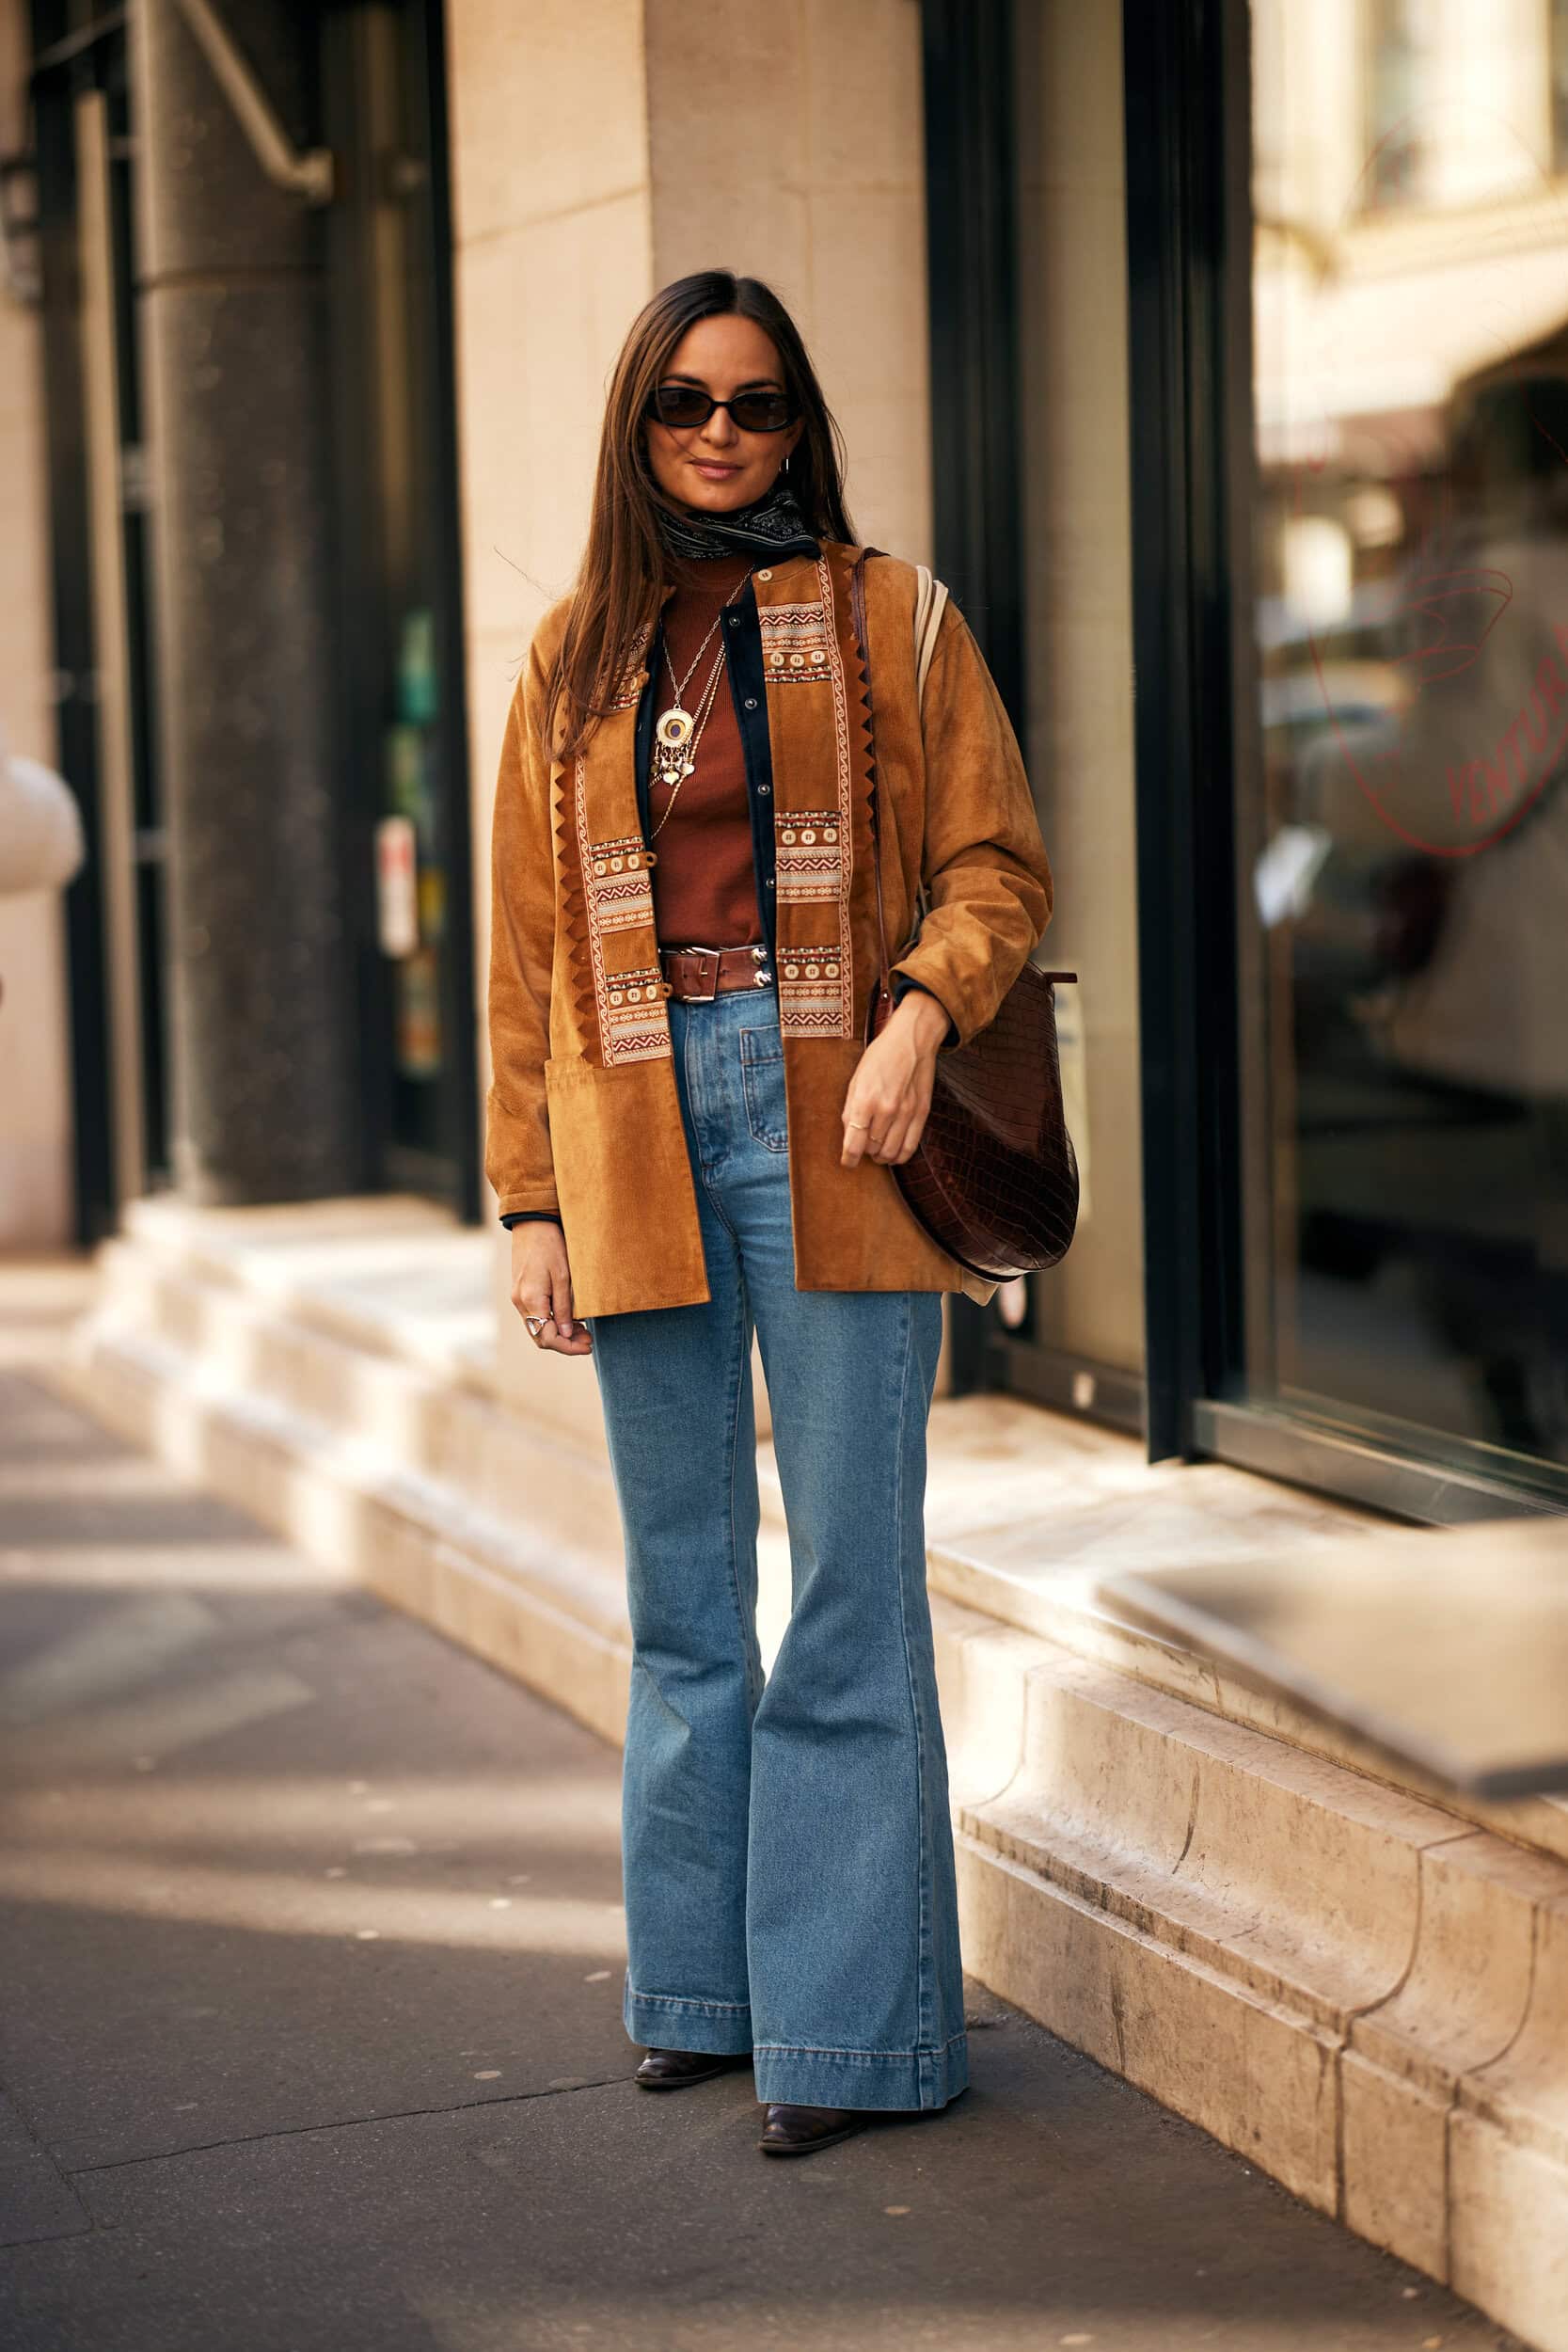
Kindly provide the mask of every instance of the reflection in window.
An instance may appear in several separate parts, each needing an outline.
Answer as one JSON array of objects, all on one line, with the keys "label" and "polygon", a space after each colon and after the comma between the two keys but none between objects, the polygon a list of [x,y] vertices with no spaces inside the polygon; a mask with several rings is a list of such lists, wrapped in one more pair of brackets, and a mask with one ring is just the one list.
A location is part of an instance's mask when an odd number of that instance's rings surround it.
[{"label": "reflection in window", "polygon": [[[1480,1448],[1568,1464],[1568,279],[1534,224],[1497,213],[1497,191],[1539,183],[1542,127],[1560,99],[1561,40],[1549,50],[1546,10],[1489,24],[1493,71],[1470,119],[1451,96],[1423,149],[1408,103],[1420,74],[1453,94],[1474,63],[1465,11],[1371,7],[1370,151],[1357,155],[1323,95],[1355,81],[1322,69],[1325,23],[1285,0],[1254,0],[1258,47],[1289,68],[1257,79],[1255,152],[1267,163],[1255,259],[1255,637],[1261,757],[1243,780],[1244,904],[1267,985],[1253,1040],[1250,1117],[1269,1123],[1272,1200],[1253,1236],[1254,1275],[1272,1301],[1274,1363],[1259,1388],[1372,1429],[1396,1423],[1438,1454],[1473,1462]],[[1353,191],[1376,186],[1380,203],[1412,200],[1418,167],[1443,189],[1447,249],[1361,266],[1367,229]],[[1262,224],[1264,185],[1272,218],[1326,223],[1311,242]],[[1338,157],[1339,192],[1323,188],[1324,153]]]},{"label": "reflection in window", "polygon": [[1417,109],[1426,95],[1427,31],[1431,0],[1368,0],[1366,111],[1369,161],[1365,198],[1369,209],[1391,209],[1419,199],[1422,153]]}]

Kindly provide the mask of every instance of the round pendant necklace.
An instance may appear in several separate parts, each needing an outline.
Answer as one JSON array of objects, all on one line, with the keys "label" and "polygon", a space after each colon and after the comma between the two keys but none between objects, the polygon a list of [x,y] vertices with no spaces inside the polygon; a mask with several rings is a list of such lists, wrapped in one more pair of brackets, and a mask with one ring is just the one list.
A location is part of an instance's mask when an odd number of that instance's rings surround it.
[{"label": "round pendant necklace", "polygon": [[684,707],[683,695],[721,623],[725,610],[739,598],[751,576],[748,570],[730,594],[703,640],[684,677],[677,678],[666,641],[664,651],[673,690],[673,702],[655,721],[652,783],[667,787],[671,796],[652,834],[657,834],[668,818],[682,783],[694,770],[697,743],[712,707],[721,675],[725,666],[726,651],[722,642],[693,713]]},{"label": "round pendant necklace", "polygon": [[[656,837],[670,816],[684,779],[694,771],[696,752],[715,701],[720,681],[726,665],[726,649],[721,641],[710,675],[700,695],[695,714],[689,714],[678,705],[657,723],[652,783],[666,785],[670,796],[660,816],[650,831],[650,840]],[[665,733],[666,722],[677,716],[682,724],[678,737]]]}]

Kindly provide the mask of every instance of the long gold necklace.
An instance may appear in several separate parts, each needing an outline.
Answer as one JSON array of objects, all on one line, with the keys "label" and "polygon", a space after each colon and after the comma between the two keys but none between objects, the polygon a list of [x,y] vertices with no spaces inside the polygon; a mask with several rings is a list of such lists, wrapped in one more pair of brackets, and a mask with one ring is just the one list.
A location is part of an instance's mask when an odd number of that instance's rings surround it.
[{"label": "long gold necklace", "polygon": [[698,699],[695,712],[684,707],[683,695],[721,625],[726,609],[739,598],[751,576],[748,571],[726,598],[682,679],[676,676],[667,642],[664,650],[673,690],[673,703],[655,720],[652,784],[665,786],[671,797],[650,837],[657,833],[668,818],[683,781],[694,771],[696,750],[715,700],[718,684],[726,663],[726,648],[721,639],[713,667]]},{"label": "long gold necklace", "polygon": [[699,697],[695,714],[688,714],[677,703],[674,713],[665,713],[656,727],[656,739],[668,719],[676,714],[684,723],[684,731],[678,741],[656,741],[653,783],[668,786],[670,795],[662,814],[651,829],[650,839],[656,837],[671,814],[684,780],[694,771],[696,753],[716,699],[719,682],[726,664],[726,648],[721,642],[710,675]]}]

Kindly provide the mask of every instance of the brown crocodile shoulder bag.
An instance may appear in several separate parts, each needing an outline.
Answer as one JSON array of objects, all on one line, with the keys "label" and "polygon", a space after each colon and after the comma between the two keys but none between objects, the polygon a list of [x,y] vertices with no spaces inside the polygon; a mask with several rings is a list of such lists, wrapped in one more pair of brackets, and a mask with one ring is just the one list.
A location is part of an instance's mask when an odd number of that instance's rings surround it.
[{"label": "brown crocodile shoulder bag", "polygon": [[[937,1057],[931,1108],[919,1144],[911,1158],[892,1170],[907,1206],[933,1241],[970,1271],[995,1281],[1047,1268],[1060,1261],[1074,1235],[1079,1199],[1078,1166],[1065,1120],[1054,1012],[1054,983],[1075,981],[1075,973],[1041,971],[1027,961],[986,1030]],[[879,1034],[895,1008],[880,867],[879,802],[871,661],[865,618],[864,574],[869,549],[861,551],[851,578],[851,610],[864,681],[871,774],[871,814],[880,963],[868,1023],[868,1041]]]}]

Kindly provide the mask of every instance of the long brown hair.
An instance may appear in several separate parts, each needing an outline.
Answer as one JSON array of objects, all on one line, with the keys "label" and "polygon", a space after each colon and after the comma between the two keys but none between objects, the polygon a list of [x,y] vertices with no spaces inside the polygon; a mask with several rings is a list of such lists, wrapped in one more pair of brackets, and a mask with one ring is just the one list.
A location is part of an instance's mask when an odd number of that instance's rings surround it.
[{"label": "long brown hair", "polygon": [[804,426],[790,457],[789,482],[807,530],[819,539],[852,544],[853,531],[844,504],[842,435],[830,413],[800,331],[781,300],[763,280],[710,269],[674,281],[653,296],[631,326],[618,360],[607,400],[588,537],[562,644],[553,670],[546,716],[546,739],[552,742],[563,719],[558,757],[575,757],[608,710],[637,636],[657,616],[668,565],[657,524],[658,509],[679,513],[655,482],[647,455],[643,420],[649,401],[680,341],[695,323],[714,315],[739,315],[762,326],[777,348],[784,384]]}]

